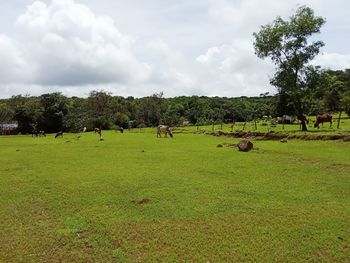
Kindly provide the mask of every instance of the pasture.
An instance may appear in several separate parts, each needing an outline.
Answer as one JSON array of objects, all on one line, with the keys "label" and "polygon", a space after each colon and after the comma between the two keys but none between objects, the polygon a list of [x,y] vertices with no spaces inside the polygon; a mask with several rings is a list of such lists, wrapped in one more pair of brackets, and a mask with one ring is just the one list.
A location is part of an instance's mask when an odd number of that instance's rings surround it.
[{"label": "pasture", "polygon": [[1,136],[0,142],[0,262],[236,262],[240,261],[289,262],[350,262],[350,143],[335,141],[307,141],[291,140],[284,144],[277,141],[253,141],[257,149],[248,153],[238,152],[236,148],[216,148],[219,143],[237,143],[239,139],[232,139],[196,134],[175,134],[173,139],[157,139],[154,130],[140,133],[136,131],[129,133],[103,132],[104,141],[99,141],[99,135],[84,132],[79,139],[76,134],[65,134],[63,138],[54,139],[53,134],[40,138],[33,138],[29,136]]},{"label": "pasture", "polygon": [[[255,128],[255,123],[252,121],[248,121],[247,123],[241,122],[236,122],[232,127],[232,124],[223,124],[221,130],[221,125],[217,123],[214,126],[214,131],[233,132],[249,131],[252,132],[286,132],[290,133],[307,134],[301,131],[300,124],[296,122],[292,124],[287,124],[283,126],[282,124],[275,123],[275,125],[271,125],[271,120],[258,120]],[[338,120],[338,114],[333,114],[333,123],[330,128],[330,123],[325,123],[318,128],[320,129],[314,128],[314,124],[316,117],[314,116],[309,117],[310,121],[308,125],[308,133],[327,134],[335,134],[348,133],[350,130],[350,119],[347,115],[343,114],[340,123],[339,128],[337,128]],[[189,126],[179,128],[184,132],[194,132],[198,131],[213,132],[213,125],[207,125],[205,126]]]}]

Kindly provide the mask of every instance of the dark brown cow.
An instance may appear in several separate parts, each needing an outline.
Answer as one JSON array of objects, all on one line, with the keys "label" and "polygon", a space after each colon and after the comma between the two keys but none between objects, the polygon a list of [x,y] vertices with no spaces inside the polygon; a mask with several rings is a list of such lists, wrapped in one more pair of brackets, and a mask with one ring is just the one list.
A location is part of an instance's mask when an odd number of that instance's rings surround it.
[{"label": "dark brown cow", "polygon": [[330,127],[332,127],[332,115],[328,114],[324,114],[322,115],[318,115],[316,119],[316,121],[314,125],[314,128],[319,128],[319,124],[322,124],[322,127],[324,122],[330,122]]}]

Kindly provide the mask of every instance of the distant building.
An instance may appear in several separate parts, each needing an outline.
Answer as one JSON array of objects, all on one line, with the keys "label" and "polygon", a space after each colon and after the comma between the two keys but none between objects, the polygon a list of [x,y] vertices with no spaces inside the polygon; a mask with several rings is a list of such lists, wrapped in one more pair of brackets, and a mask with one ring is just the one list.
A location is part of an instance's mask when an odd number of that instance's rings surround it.
[{"label": "distant building", "polygon": [[17,123],[14,123],[10,124],[0,124],[0,130],[1,134],[9,134],[18,128],[18,124]]}]

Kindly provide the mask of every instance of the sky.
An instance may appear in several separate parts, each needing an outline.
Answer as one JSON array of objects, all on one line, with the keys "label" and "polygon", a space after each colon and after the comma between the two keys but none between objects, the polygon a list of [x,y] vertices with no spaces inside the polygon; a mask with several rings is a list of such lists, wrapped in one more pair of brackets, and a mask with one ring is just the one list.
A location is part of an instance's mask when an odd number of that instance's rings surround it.
[{"label": "sky", "polygon": [[261,60],[254,54],[253,43],[253,32],[259,32],[260,26],[270,23],[278,16],[287,19],[300,5],[306,5],[314,9],[316,15],[324,17],[327,22],[314,38],[326,42],[320,53],[312,63],[329,69],[341,69],[350,68],[350,1],[346,0],[199,0],[45,0],[38,1],[28,0],[0,0],[0,98],[7,98],[19,94],[38,95],[51,92],[61,92],[65,95],[85,97],[93,90],[102,90],[110,92],[114,95],[141,97],[161,92],[167,97],[187,95],[236,97],[241,96],[255,96],[267,92],[274,93],[275,89],[268,84],[275,67],[268,59]]}]

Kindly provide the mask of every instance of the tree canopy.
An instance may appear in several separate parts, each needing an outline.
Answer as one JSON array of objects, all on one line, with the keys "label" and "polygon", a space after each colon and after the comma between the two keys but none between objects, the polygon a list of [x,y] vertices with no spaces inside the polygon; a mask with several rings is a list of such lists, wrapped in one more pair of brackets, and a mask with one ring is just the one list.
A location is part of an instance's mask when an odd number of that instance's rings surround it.
[{"label": "tree canopy", "polygon": [[253,34],[255,38],[254,46],[256,54],[259,58],[264,58],[269,57],[276,66],[276,72],[271,80],[271,84],[277,87],[279,93],[282,99],[290,105],[294,112],[302,122],[303,130],[307,130],[306,124],[304,118],[306,110],[304,99],[306,96],[306,91],[309,86],[308,69],[308,63],[319,53],[320,49],[324,44],[322,41],[313,41],[308,44],[308,40],[314,33],[319,33],[322,26],[325,22],[324,18],[315,16],[313,11],[310,7],[302,6],[297,9],[296,13],[292,16],[287,21],[279,17],[270,24],[261,27],[259,32]]}]

